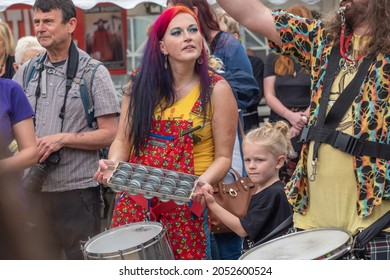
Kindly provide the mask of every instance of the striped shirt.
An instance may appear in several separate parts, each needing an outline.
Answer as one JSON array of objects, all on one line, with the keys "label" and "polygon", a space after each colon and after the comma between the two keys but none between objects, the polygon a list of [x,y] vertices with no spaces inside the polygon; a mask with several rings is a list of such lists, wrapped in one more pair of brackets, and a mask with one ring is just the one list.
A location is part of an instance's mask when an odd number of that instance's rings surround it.
[{"label": "striped shirt", "polygon": [[[38,72],[37,70],[27,86],[26,91],[27,96],[33,109],[36,108],[36,135],[39,137],[60,133],[62,121],[59,114],[64,102],[66,79],[66,72],[68,61],[61,65],[53,65],[46,56],[44,63],[45,71],[42,72],[41,83],[41,96],[36,98],[35,93],[38,82]],[[97,182],[93,181],[93,176],[98,166],[99,155],[97,150],[85,150],[66,148],[61,149],[61,160],[59,165],[51,171],[43,186],[43,191],[50,192],[66,191],[97,186]],[[92,85],[92,95],[94,106],[95,116],[97,117],[109,114],[119,113],[119,107],[113,83],[108,70],[103,66],[98,66]],[[73,82],[66,100],[66,108],[63,123],[63,132],[72,132],[77,133],[94,130],[88,126],[85,110],[80,95],[79,84]],[[80,60],[76,77],[80,77],[87,64],[88,54],[78,48]],[[23,75],[28,64],[25,62],[16,74],[13,79],[23,86]]]}]

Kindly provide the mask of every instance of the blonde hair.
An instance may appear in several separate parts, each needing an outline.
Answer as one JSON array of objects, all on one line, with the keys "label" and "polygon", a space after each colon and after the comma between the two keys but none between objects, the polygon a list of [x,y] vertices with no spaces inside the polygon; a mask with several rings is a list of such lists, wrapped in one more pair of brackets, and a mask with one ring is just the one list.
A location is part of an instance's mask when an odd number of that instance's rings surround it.
[{"label": "blonde hair", "polygon": [[205,48],[208,58],[208,63],[210,67],[214,70],[218,72],[221,71],[223,71],[224,65],[223,61],[219,58],[213,55],[211,55],[211,52],[208,44],[204,38],[203,40],[204,48]]},{"label": "blonde hair", "polygon": [[283,121],[279,121],[273,124],[266,122],[264,126],[255,129],[248,132],[244,138],[242,143],[248,143],[253,144],[264,145],[268,147],[270,152],[277,158],[280,156],[284,156],[287,157],[290,153],[292,149],[289,132],[289,127],[287,123]]},{"label": "blonde hair", "polygon": [[0,21],[0,40],[4,42],[5,52],[4,56],[6,60],[9,56],[13,56],[14,54],[14,50],[15,46],[13,33],[12,32],[7,23],[1,20]]},{"label": "blonde hair", "polygon": [[233,34],[237,34],[238,38],[240,38],[240,26],[238,22],[230,16],[227,12],[220,8],[218,8],[217,7],[216,12],[218,19],[218,21],[220,26],[220,30]]},{"label": "blonde hair", "polygon": [[209,66],[214,70],[218,72],[221,71],[223,71],[224,66],[223,61],[219,58],[212,55],[210,55],[208,60]]}]

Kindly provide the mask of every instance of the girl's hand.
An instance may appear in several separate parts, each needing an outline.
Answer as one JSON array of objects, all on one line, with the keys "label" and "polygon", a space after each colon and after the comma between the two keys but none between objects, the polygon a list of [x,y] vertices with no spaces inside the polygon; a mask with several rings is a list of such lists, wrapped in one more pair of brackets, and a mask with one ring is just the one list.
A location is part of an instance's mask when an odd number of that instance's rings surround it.
[{"label": "girl's hand", "polygon": [[206,184],[208,185],[204,185],[201,190],[205,200],[208,206],[209,205],[215,202],[215,198],[214,200],[213,193],[214,191],[210,184]]},{"label": "girl's hand", "polygon": [[95,174],[94,175],[94,180],[101,184],[106,185],[107,183],[108,178],[111,176],[113,171],[115,167],[115,163],[113,161],[105,159],[101,159],[100,161],[99,159],[99,167]]},{"label": "girl's hand", "polygon": [[195,202],[200,203],[203,207],[207,207],[206,202],[204,194],[204,190],[206,190],[211,194],[213,193],[213,189],[211,185],[210,184],[205,182],[198,181],[196,182],[195,183],[195,188],[192,195],[192,200]]}]

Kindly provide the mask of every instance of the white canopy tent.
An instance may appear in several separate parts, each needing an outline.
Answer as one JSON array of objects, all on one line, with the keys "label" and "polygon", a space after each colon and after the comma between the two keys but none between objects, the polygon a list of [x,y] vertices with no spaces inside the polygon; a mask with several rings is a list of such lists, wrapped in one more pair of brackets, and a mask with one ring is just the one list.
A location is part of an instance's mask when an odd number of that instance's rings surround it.
[{"label": "white canopy tent", "polygon": [[[127,9],[131,9],[135,7],[137,5],[141,3],[148,2],[164,6],[166,5],[166,0],[147,0],[149,1],[141,0],[105,0],[107,1],[101,0],[73,0],[76,6],[80,8],[85,10],[93,8],[95,6],[100,3],[112,3],[117,5],[122,8]],[[1,0],[0,3],[0,11],[3,11],[10,6],[16,4],[24,4],[32,6],[34,4],[35,0]]]},{"label": "white canopy tent", "polygon": [[[131,9],[138,5],[138,4],[147,2],[156,4],[165,7],[166,3],[166,0],[116,0],[73,0],[76,6],[80,8],[85,10],[90,9],[100,3],[112,3],[124,9]],[[272,5],[276,6],[285,4],[288,2],[301,2],[308,5],[314,5],[320,2],[326,2],[322,0],[264,0]],[[16,4],[26,4],[32,6],[35,0],[0,0],[0,12],[5,10],[10,6]],[[216,4],[216,0],[207,0],[211,4]],[[339,2],[337,1],[331,1],[327,0],[327,2]]]}]

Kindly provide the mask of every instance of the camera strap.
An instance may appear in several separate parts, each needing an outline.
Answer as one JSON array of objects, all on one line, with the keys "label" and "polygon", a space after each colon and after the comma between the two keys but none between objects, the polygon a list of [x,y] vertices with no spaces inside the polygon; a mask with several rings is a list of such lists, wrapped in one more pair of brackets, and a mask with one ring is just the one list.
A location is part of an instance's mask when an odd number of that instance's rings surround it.
[{"label": "camera strap", "polygon": [[63,130],[64,118],[65,114],[66,104],[68,93],[71,88],[74,77],[75,78],[77,71],[79,59],[79,54],[77,49],[73,41],[72,39],[71,44],[69,49],[68,62],[66,74],[67,77],[66,82],[66,88],[63,105],[62,106],[59,117],[62,119],[61,128],[61,133]]},{"label": "camera strap", "polygon": [[[41,95],[41,83],[42,73],[44,69],[43,63],[45,60],[47,56],[47,53],[44,53],[40,59],[38,60],[40,61],[35,62],[36,66],[35,66],[38,70],[38,81],[37,86],[35,91],[35,95],[36,99],[34,111],[35,112],[37,111],[37,107],[38,99]],[[33,118],[34,126],[36,126],[36,114],[34,114]]]},{"label": "camera strap", "polygon": [[[67,97],[72,85],[73,80],[76,76],[77,71],[79,62],[79,54],[77,49],[73,41],[71,42],[68,54],[68,63],[66,71],[66,86],[64,100],[59,115],[62,121],[61,124],[61,128],[60,132],[63,132],[64,118],[65,114]],[[43,63],[47,56],[46,52],[42,57],[37,63],[38,64],[37,68],[38,72],[38,84],[35,93],[36,100],[41,96],[41,85],[42,72],[44,71],[44,67]],[[37,100],[35,106],[35,113],[37,109]],[[35,124],[35,116],[34,118],[34,126]]]}]

